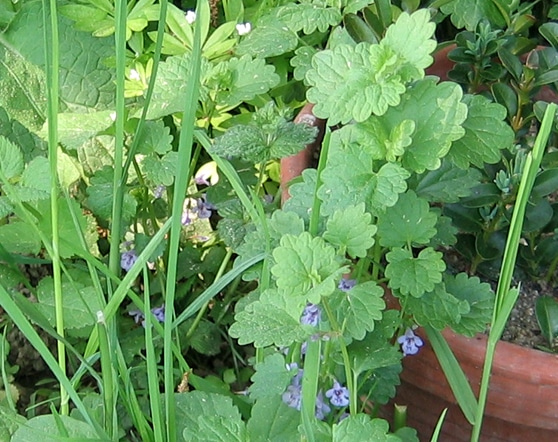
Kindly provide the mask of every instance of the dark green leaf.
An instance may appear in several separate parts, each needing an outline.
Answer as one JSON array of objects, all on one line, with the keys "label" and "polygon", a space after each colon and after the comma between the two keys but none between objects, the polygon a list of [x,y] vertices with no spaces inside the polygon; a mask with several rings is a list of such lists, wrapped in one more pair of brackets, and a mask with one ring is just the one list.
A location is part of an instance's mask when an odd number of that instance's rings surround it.
[{"label": "dark green leaf", "polygon": [[536,301],[536,315],[539,326],[543,335],[547,340],[551,346],[555,346],[555,340],[558,335],[558,301],[553,296],[540,296]]},{"label": "dark green leaf", "polygon": [[355,14],[346,14],[343,19],[344,24],[347,31],[355,41],[357,43],[366,42],[377,45],[378,41],[374,32],[364,20]]}]

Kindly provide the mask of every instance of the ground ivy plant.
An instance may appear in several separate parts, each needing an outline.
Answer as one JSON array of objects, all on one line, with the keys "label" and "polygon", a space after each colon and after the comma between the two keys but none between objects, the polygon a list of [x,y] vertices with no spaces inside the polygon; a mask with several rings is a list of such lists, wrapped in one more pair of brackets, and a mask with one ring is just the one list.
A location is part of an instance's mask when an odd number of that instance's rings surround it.
[{"label": "ground ivy plant", "polygon": [[[290,424],[291,431],[330,437],[346,426],[388,429],[387,424],[375,419],[379,408],[395,395],[403,355],[413,356],[424,343],[413,331],[418,325],[440,330],[448,326],[469,337],[482,330],[490,320],[494,295],[489,285],[472,276],[447,273],[442,251],[455,243],[456,229],[438,206],[468,195],[481,177],[477,167],[500,160],[501,150],[512,145],[514,134],[505,121],[505,109],[482,96],[464,95],[460,85],[424,75],[436,46],[433,36],[435,27],[427,10],[420,10],[412,14],[402,13],[378,43],[339,41],[314,55],[306,69],[305,79],[315,115],[328,121],[318,169],[304,171],[301,180],[290,185],[291,198],[262,225],[255,226],[237,249],[239,263],[262,252],[268,256],[265,263],[245,274],[245,278],[259,280],[259,288],[237,305],[235,321],[228,332],[242,344],[253,344],[257,349],[253,382],[249,390],[258,410],[262,402],[273,401],[279,407],[300,410],[301,419]],[[225,156],[234,154],[239,148],[216,139],[214,151]],[[395,434],[404,440],[415,440],[409,428],[394,428]],[[246,157],[258,161],[249,151],[243,151]],[[401,309],[387,308],[398,303]]]}]

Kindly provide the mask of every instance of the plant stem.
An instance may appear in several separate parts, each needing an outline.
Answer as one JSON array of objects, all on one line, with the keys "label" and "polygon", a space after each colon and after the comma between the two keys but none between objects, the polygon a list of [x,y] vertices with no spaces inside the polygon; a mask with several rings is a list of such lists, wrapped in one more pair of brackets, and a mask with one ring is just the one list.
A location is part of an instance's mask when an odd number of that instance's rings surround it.
[{"label": "plant stem", "polygon": [[[56,325],[57,333],[64,337],[64,316],[59,247],[59,216],[58,209],[59,193],[57,169],[58,163],[58,112],[59,90],[59,41],[57,8],[56,1],[50,0],[50,10],[43,1],[44,38],[46,43],[45,50],[47,84],[48,152],[51,178],[50,187],[50,201],[52,233],[52,263]],[[57,343],[58,357],[58,363],[62,372],[66,374],[66,350],[65,345],[60,339]],[[61,399],[60,410],[61,415],[69,415],[69,399],[68,394],[61,383],[60,390]],[[50,15],[50,26],[46,24]]]}]

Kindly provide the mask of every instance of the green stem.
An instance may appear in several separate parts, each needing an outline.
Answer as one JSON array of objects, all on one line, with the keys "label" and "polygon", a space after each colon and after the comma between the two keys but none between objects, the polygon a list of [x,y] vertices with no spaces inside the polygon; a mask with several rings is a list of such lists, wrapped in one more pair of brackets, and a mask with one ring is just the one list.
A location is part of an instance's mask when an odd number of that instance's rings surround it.
[{"label": "green stem", "polygon": [[[58,161],[58,112],[59,90],[59,47],[58,18],[56,1],[50,0],[50,10],[43,3],[44,38],[46,43],[46,52],[45,56],[47,63],[46,73],[47,77],[47,90],[48,138],[48,150],[51,180],[50,187],[50,199],[52,234],[52,258],[55,306],[56,328],[58,334],[64,337],[64,316],[59,247],[59,214],[58,209],[59,193],[57,169]],[[57,345],[59,366],[64,374],[66,373],[66,349],[63,341],[58,341]],[[63,416],[69,414],[69,398],[67,392],[61,384],[60,389],[61,401],[60,412]],[[47,25],[49,16],[50,14],[50,26]]]}]

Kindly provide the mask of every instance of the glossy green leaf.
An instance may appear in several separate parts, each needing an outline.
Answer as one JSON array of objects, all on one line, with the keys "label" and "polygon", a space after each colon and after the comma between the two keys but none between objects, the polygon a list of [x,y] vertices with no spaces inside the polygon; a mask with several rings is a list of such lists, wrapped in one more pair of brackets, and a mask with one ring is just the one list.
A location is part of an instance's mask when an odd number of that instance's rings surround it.
[{"label": "glossy green leaf", "polygon": [[372,44],[378,43],[378,40],[374,32],[366,22],[356,14],[348,14],[343,17],[343,21],[346,29],[349,34],[354,39],[356,43],[365,42]]}]

